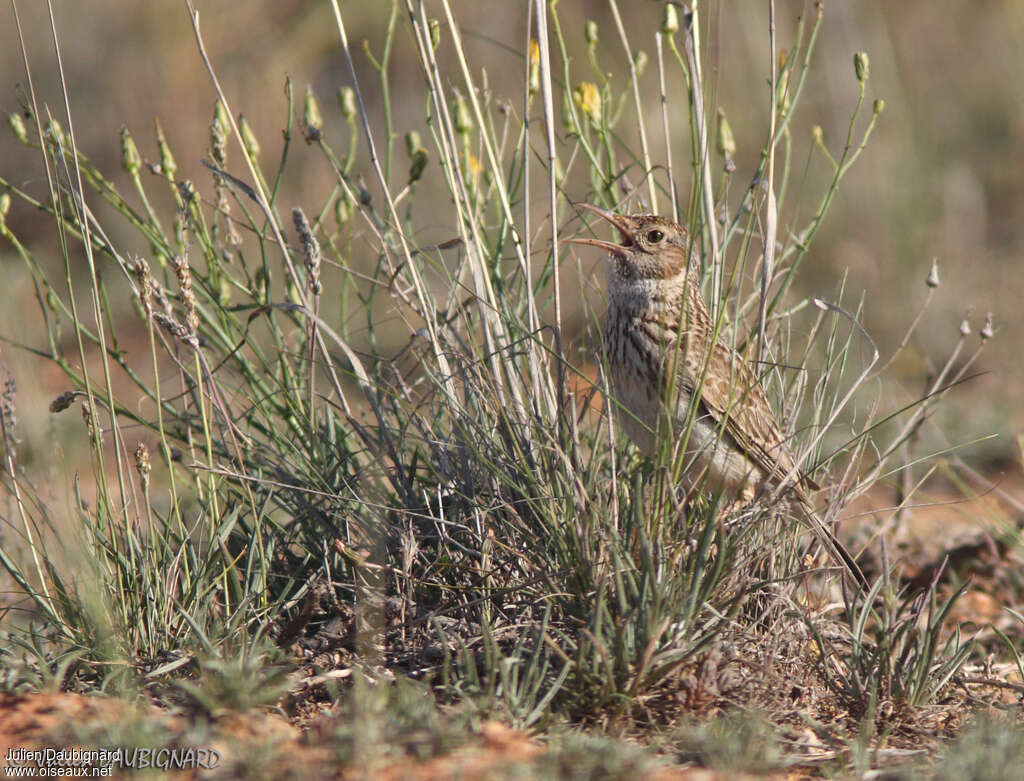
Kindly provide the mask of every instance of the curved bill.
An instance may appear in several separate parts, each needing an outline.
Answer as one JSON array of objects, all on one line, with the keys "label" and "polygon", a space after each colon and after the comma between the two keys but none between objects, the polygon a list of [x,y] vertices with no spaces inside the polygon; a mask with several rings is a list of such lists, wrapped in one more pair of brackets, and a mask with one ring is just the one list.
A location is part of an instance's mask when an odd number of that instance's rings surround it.
[{"label": "curved bill", "polygon": [[576,206],[593,212],[617,228],[621,238],[621,244],[596,239],[586,238],[568,239],[569,242],[583,245],[594,246],[611,253],[619,254],[632,245],[636,227],[632,218],[609,211],[591,204],[580,202]]}]

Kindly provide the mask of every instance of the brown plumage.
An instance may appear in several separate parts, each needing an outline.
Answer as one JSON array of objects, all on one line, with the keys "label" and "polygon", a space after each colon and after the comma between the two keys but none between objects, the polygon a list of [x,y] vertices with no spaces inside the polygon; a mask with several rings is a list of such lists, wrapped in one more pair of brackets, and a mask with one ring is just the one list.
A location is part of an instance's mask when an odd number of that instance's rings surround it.
[{"label": "brown plumage", "polygon": [[[579,204],[617,227],[621,243],[576,238],[575,243],[599,247],[607,252],[608,306],[604,335],[613,392],[621,427],[642,451],[653,457],[661,447],[683,446],[684,486],[688,493],[697,490],[720,491],[746,503],[765,490],[784,484],[826,546],[863,586],[865,578],[850,555],[819,519],[803,486],[817,487],[799,472],[762,387],[748,364],[731,346],[715,338],[714,327],[694,273],[689,269],[690,247],[686,229],[672,221],[652,215],[622,216],[588,204]],[[700,398],[691,399],[696,388]]]}]

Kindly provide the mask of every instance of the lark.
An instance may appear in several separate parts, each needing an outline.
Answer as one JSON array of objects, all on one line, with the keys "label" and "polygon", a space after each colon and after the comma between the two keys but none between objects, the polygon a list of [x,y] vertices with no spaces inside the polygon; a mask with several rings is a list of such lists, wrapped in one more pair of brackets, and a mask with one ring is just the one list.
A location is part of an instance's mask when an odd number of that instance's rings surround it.
[{"label": "lark", "polygon": [[817,515],[805,487],[818,487],[799,471],[784,434],[757,377],[743,357],[718,337],[700,288],[699,279],[690,267],[690,244],[686,230],[673,221],[653,215],[624,216],[587,204],[578,204],[612,224],[619,232],[620,243],[591,239],[573,239],[575,243],[598,247],[606,252],[608,304],[604,335],[612,392],[620,426],[644,454],[655,457],[663,443],[682,451],[670,453],[686,467],[681,482],[688,495],[701,491],[719,492],[744,505],[758,496],[768,496],[777,489],[797,502],[806,520],[832,555],[863,585],[866,581],[857,564]]}]

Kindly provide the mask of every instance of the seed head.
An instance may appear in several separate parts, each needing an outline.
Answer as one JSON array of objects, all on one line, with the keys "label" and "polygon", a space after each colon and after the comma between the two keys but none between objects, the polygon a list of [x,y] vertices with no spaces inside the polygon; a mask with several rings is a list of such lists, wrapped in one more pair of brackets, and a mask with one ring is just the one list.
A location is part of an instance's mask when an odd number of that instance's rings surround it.
[{"label": "seed head", "polygon": [[307,219],[300,207],[295,207],[292,212],[293,222],[304,251],[304,260],[307,272],[308,283],[311,291],[314,295],[319,295],[322,291],[322,285],[320,280],[321,250],[319,243],[313,234]]},{"label": "seed head", "polygon": [[198,340],[195,336],[190,334],[186,328],[172,317],[163,312],[155,312],[153,318],[163,330],[173,337],[188,344],[194,348],[198,348]]},{"label": "seed head", "polygon": [[137,445],[134,455],[135,461],[135,466],[140,476],[144,488],[148,486],[150,473],[152,468],[150,454],[148,448],[141,440]]},{"label": "seed head", "polygon": [[217,165],[222,168],[226,167],[227,153],[227,139],[230,126],[230,122],[222,103],[218,100],[215,105],[215,113],[210,125],[210,134],[212,158]]},{"label": "seed head", "polygon": [[141,257],[137,257],[132,265],[132,270],[135,276],[139,286],[138,295],[144,312],[147,318],[151,317],[153,310],[152,303],[154,295],[154,280],[151,275],[147,261]]},{"label": "seed head", "polygon": [[17,413],[15,400],[16,390],[16,380],[8,373],[0,390],[0,416],[2,416],[2,425],[8,449],[20,443],[14,433],[17,425]]},{"label": "seed head", "polygon": [[55,414],[64,411],[70,407],[78,396],[83,394],[79,391],[68,391],[61,394],[49,404],[49,411]]},{"label": "seed head", "polygon": [[188,333],[194,337],[197,332],[199,323],[196,300],[194,292],[189,263],[187,255],[180,255],[172,259],[172,264],[178,281],[181,298],[185,309],[185,326]]}]

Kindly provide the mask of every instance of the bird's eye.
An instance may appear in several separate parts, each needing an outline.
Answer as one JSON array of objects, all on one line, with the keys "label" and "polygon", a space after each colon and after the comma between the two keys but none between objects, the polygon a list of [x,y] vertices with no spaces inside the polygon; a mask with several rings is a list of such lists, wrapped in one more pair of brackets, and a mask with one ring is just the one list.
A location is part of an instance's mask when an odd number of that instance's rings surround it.
[{"label": "bird's eye", "polygon": [[658,243],[664,239],[664,234],[662,231],[655,229],[651,229],[646,235],[647,240],[651,243]]}]

